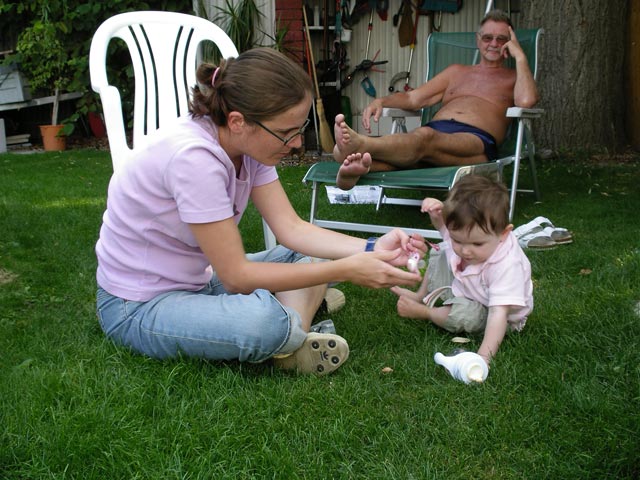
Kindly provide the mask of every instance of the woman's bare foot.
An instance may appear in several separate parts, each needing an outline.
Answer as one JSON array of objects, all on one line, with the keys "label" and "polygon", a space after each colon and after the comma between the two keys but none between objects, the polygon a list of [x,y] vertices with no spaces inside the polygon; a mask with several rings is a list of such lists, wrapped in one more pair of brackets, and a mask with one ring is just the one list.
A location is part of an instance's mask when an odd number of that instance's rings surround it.
[{"label": "woman's bare foot", "polygon": [[359,134],[358,134],[347,125],[345,118],[343,114],[339,114],[335,117],[334,132],[336,143],[334,147],[333,154],[336,161],[341,163],[345,160],[347,156],[358,151],[361,146],[362,142]]},{"label": "woman's bare foot", "polygon": [[348,190],[354,187],[361,176],[368,173],[372,163],[371,157],[369,153],[359,154],[361,153],[352,153],[345,158],[340,167],[337,176],[336,181],[337,187],[343,190]]}]

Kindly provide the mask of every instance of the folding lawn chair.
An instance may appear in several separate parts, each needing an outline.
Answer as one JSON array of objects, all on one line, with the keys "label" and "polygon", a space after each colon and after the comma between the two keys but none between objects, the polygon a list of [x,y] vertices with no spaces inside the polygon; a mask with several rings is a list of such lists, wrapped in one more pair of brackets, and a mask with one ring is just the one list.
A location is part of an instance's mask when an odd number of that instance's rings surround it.
[{"label": "folding lawn chair", "polygon": [[[158,11],[139,11],[114,15],[99,26],[92,39],[89,62],[92,88],[101,97],[114,172],[144,144],[149,134],[180,117],[187,115],[190,90],[196,83],[196,69],[202,58],[202,49],[209,41],[215,45],[223,58],[236,57],[238,52],[232,41],[222,29],[206,19],[181,13]],[[133,129],[133,148],[127,145],[120,93],[117,87],[109,84],[107,76],[108,45],[113,38],[123,39],[129,49],[135,78],[135,91]],[[264,222],[265,244],[269,247],[275,245],[275,237]]]},{"label": "folding lawn chair", "polygon": [[[539,191],[535,167],[535,150],[531,128],[531,119],[540,117],[544,110],[513,107],[508,109],[506,115],[514,119],[504,143],[500,147],[498,160],[476,165],[439,167],[369,173],[359,179],[358,185],[381,187],[376,206],[376,211],[384,204],[411,205],[421,205],[421,199],[386,196],[389,189],[397,191],[410,190],[449,190],[463,176],[472,173],[488,175],[502,180],[504,166],[514,164],[510,188],[510,220],[513,216],[517,192],[534,193],[539,200]],[[476,43],[476,32],[437,32],[429,35],[427,42],[427,81],[452,63],[473,64],[478,62],[478,53]],[[335,220],[318,218],[319,193],[323,184],[334,184],[339,166],[338,162],[320,162],[313,165],[307,172],[302,182],[312,182],[310,222],[330,229],[383,233],[401,225],[381,225],[373,223],[344,222]],[[537,79],[538,45],[543,29],[516,30],[516,35],[527,57],[533,76]],[[421,112],[411,112],[395,109],[386,109],[385,115],[393,117],[392,133],[406,132],[404,116],[417,116]],[[518,188],[520,160],[527,156],[533,188],[528,190]],[[436,105],[422,110],[421,125],[427,124],[440,106]],[[421,233],[424,237],[439,239],[441,235],[435,230],[418,229],[411,227],[401,227]]]}]

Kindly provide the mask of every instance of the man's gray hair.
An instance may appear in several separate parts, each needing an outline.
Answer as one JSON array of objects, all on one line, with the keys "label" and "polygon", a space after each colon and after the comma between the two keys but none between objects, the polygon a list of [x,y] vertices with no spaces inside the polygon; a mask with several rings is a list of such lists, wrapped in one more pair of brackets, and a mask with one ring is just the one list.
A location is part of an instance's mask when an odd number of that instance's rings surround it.
[{"label": "man's gray hair", "polygon": [[486,14],[480,23],[480,28],[488,21],[492,21],[504,23],[508,24],[513,29],[513,25],[510,18],[508,14],[503,11],[499,9],[493,9]]}]

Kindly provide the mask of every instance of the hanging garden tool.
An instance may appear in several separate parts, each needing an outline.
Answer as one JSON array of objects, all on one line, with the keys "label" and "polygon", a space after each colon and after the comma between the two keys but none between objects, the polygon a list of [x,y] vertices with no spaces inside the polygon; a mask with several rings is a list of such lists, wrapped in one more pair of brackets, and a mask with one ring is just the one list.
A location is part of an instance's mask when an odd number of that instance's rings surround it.
[{"label": "hanging garden tool", "polygon": [[328,153],[333,151],[334,141],[325,116],[323,102],[319,89],[315,64],[309,31],[308,21],[306,11],[303,5],[302,11],[307,39],[310,62],[312,66],[313,77],[316,95],[316,106],[319,124],[321,148]]},{"label": "hanging garden tool", "polygon": [[[380,51],[379,49],[373,60],[364,60],[354,68],[354,70],[345,77],[341,83],[341,87],[343,88],[351,84],[355,76],[359,72],[367,72],[370,70],[381,72],[383,71],[375,68],[376,65],[380,65],[388,63],[388,61],[375,61]],[[375,98],[376,93],[374,88],[367,76],[361,82],[361,84],[367,93]]]},{"label": "hanging garden tool", "polygon": [[376,10],[379,16],[382,21],[387,21],[388,16],[389,0],[377,0],[376,5]]},{"label": "hanging garden tool", "polygon": [[[365,70],[365,75],[361,82],[361,85],[367,94],[375,98],[376,94],[375,88],[369,78],[367,74],[368,70]],[[369,59],[369,51],[371,35],[373,27],[373,16],[374,10],[372,7],[370,14],[368,26],[368,31],[367,42],[366,46],[365,59]]]},{"label": "hanging garden tool", "polygon": [[402,0],[401,11],[397,14],[402,16],[398,29],[398,38],[400,47],[404,47],[410,45],[413,39],[413,27],[414,23],[412,15],[413,15],[413,9],[411,0]]},{"label": "hanging garden tool", "polygon": [[409,85],[409,79],[411,74],[412,66],[412,60],[414,53],[415,47],[417,40],[417,35],[418,21],[421,13],[419,9],[416,9],[416,13],[413,31],[413,37],[412,42],[410,46],[410,54],[408,67],[407,74],[404,87],[404,91],[406,92],[413,89]]},{"label": "hanging garden tool", "polygon": [[364,72],[364,77],[361,83],[361,85],[367,94],[375,98],[376,94],[375,88],[367,74],[368,70],[381,71],[374,68],[376,65],[380,65],[388,63],[388,61],[375,61],[381,50],[378,50],[372,61],[368,59],[370,45],[371,33],[373,26],[373,19],[374,9],[371,8],[368,29],[368,35],[365,55],[366,59],[356,66],[352,72],[342,81],[342,87],[345,87],[352,83],[355,76],[358,72]]},{"label": "hanging garden tool", "polygon": [[392,22],[394,27],[397,27],[398,25],[399,19],[402,13],[404,5],[404,1],[405,0],[401,1],[400,6],[397,12],[393,16]]},{"label": "hanging garden tool", "polygon": [[365,77],[361,81],[361,85],[362,87],[368,95],[374,98],[376,97],[376,90],[373,84],[366,73],[370,70],[381,72],[383,71],[373,68],[373,65],[384,64],[388,61],[376,62],[375,60],[380,52],[379,49],[371,62],[371,67],[364,69]]},{"label": "hanging garden tool", "polygon": [[[312,101],[312,108],[313,112],[312,119],[313,117],[315,137],[317,141],[318,150],[322,152],[322,147],[320,142],[320,138],[318,126],[318,120],[316,108],[316,104]],[[309,42],[305,42],[305,57],[307,61],[307,65],[308,75],[313,79],[312,65],[311,65],[309,49]]]},{"label": "hanging garden tool", "polygon": [[389,84],[388,91],[392,93],[396,91],[395,84],[402,80],[406,80],[409,76],[409,72],[407,71],[401,71],[403,72],[399,72],[393,76]]},{"label": "hanging garden tool", "polygon": [[[413,89],[409,84],[409,79],[411,74],[412,66],[412,60],[414,53],[415,47],[417,40],[417,35],[418,21],[421,13],[418,8],[415,13],[415,19],[413,28],[413,32],[412,41],[410,45],[410,54],[408,66],[408,70],[399,74],[394,75],[391,82],[389,87],[389,91],[392,92],[395,90],[395,83],[403,78],[405,79],[404,91],[407,92]],[[399,76],[400,75],[405,75],[403,76]]]}]

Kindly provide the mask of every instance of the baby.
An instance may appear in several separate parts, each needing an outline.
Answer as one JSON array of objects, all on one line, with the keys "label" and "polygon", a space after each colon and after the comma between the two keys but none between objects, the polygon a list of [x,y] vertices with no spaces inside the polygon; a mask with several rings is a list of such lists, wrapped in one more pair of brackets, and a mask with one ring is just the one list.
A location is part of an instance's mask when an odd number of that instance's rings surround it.
[{"label": "baby", "polygon": [[[531,272],[530,264],[512,231],[513,225],[509,223],[509,194],[504,185],[481,175],[467,175],[455,184],[444,203],[434,198],[423,199],[421,211],[429,214],[431,221],[443,237],[442,248],[431,250],[427,272],[417,292],[398,287],[390,289],[398,295],[397,310],[399,315],[409,318],[426,319],[453,333],[461,332],[474,333],[484,331],[484,338],[477,353],[488,363],[497,352],[507,330],[521,331],[533,307]],[[444,298],[443,306],[434,306],[438,298]]]}]

